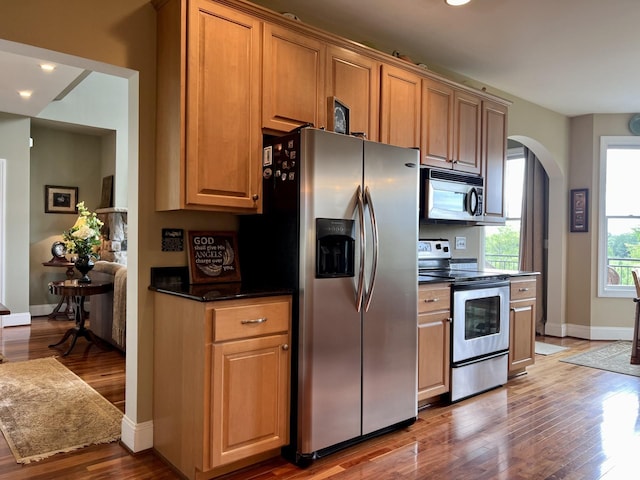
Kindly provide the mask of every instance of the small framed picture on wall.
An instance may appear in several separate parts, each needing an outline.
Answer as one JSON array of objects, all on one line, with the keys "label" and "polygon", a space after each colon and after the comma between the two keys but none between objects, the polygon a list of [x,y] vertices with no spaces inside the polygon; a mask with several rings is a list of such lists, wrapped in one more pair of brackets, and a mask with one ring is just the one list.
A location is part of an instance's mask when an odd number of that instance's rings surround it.
[{"label": "small framed picture on wall", "polygon": [[78,187],[45,185],[45,213],[77,214],[78,192]]},{"label": "small framed picture on wall", "polygon": [[571,189],[570,201],[571,215],[570,219],[571,221],[570,232],[588,232],[588,189]]}]

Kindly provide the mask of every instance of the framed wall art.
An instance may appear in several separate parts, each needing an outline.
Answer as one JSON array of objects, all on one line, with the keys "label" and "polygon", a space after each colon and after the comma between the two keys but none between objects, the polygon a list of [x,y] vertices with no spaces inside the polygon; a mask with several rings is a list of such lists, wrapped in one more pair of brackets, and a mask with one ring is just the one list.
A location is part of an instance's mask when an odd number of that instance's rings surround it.
[{"label": "framed wall art", "polygon": [[570,196],[570,204],[571,212],[570,219],[571,223],[570,228],[570,232],[588,232],[588,189],[572,189]]},{"label": "framed wall art", "polygon": [[45,185],[45,213],[77,214],[78,192],[78,187]]},{"label": "framed wall art", "polygon": [[195,231],[188,231],[188,238],[187,247],[188,251],[190,284],[205,283],[230,282],[237,282],[241,280],[237,250],[237,240],[235,232]]}]

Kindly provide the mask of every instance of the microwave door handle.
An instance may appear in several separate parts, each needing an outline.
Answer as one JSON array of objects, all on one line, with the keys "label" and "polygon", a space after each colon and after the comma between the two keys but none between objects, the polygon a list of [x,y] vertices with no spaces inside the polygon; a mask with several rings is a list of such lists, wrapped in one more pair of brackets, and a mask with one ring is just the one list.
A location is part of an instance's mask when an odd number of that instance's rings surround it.
[{"label": "microwave door handle", "polygon": [[472,187],[467,194],[467,199],[466,204],[467,210],[470,215],[475,216],[477,212],[479,204],[479,199],[477,189],[474,187]]},{"label": "microwave door handle", "polygon": [[372,298],[376,278],[379,253],[379,240],[376,216],[371,194],[368,185],[365,189],[365,205],[367,205],[370,215],[372,235],[373,254],[371,276],[366,294],[364,305],[365,311],[366,313],[368,311]]},{"label": "microwave door handle", "polygon": [[359,184],[356,194],[356,208],[358,217],[359,229],[360,255],[360,262],[358,275],[356,297],[355,299],[357,312],[360,312],[363,304],[364,296],[364,282],[365,260],[365,237],[364,204],[361,186]]}]

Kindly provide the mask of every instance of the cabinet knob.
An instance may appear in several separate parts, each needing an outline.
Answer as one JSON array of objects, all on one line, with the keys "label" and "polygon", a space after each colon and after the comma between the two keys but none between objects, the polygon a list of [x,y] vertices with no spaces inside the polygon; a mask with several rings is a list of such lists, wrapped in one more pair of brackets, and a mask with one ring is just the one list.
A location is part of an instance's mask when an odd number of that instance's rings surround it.
[{"label": "cabinet knob", "polygon": [[289,349],[289,345],[287,344],[283,344],[282,346],[282,350],[287,351]]},{"label": "cabinet knob", "polygon": [[252,200],[255,201],[257,201],[259,199],[259,195],[257,194],[253,194],[252,196]]}]

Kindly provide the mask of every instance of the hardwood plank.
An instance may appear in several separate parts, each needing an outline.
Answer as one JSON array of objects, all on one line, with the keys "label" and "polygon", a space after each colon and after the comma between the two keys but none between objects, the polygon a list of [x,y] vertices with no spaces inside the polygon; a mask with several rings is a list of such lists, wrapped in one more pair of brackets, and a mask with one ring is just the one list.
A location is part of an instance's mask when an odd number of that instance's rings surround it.
[{"label": "hardwood plank", "polygon": [[[505,386],[455,404],[436,403],[420,411],[418,420],[412,426],[365,442],[316,461],[308,469],[301,469],[279,457],[222,477],[226,480],[271,480],[330,479],[351,480],[374,479],[503,479],[507,480],[552,479],[600,479],[635,478],[637,471],[633,469],[640,446],[640,424],[637,420],[640,401],[640,378],[560,362],[561,358],[599,347],[605,343],[569,338],[545,337],[537,340],[570,348],[551,356],[536,355],[536,364],[527,368],[528,373],[514,378]],[[179,479],[178,475],[152,452],[132,455],[120,444],[97,445],[23,466],[16,463],[4,439],[0,439],[0,480],[103,479]],[[103,351],[81,339],[69,356],[62,358],[63,363],[124,412],[125,356],[116,350]],[[39,316],[30,327],[13,327],[0,330],[0,351],[12,362],[61,354],[62,350],[48,349],[47,345],[60,337],[71,323]]]}]

